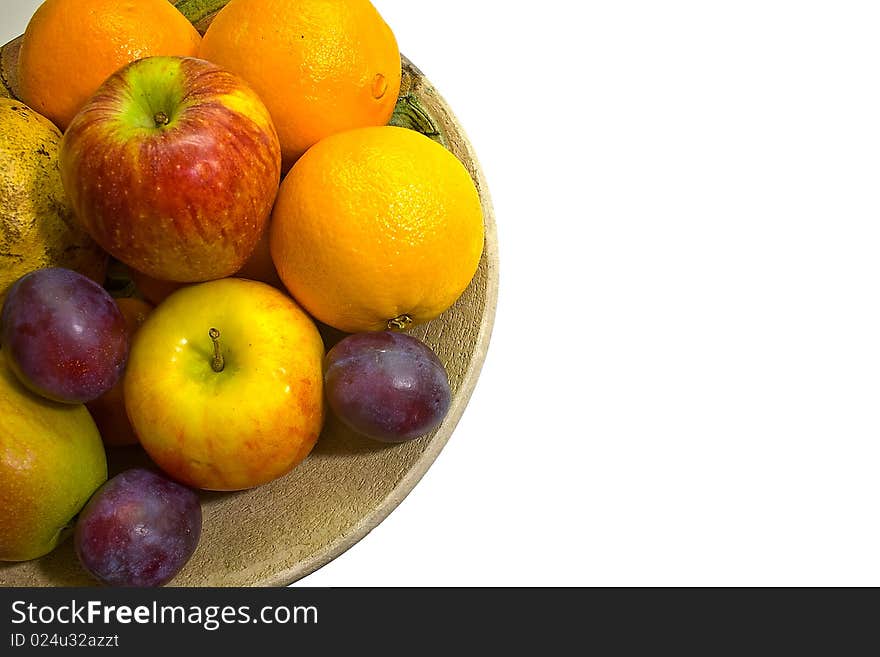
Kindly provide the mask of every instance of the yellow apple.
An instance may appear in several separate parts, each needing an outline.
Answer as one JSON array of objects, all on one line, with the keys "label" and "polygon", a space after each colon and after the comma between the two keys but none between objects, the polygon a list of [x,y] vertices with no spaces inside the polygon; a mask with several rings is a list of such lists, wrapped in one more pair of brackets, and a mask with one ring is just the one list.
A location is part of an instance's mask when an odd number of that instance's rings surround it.
[{"label": "yellow apple", "polygon": [[21,385],[0,354],[0,561],[20,561],[38,558],[54,549],[68,534],[74,518],[97,488],[107,480],[107,462],[99,431],[83,404],[63,404],[50,401],[31,393]]},{"label": "yellow apple", "polygon": [[228,278],[183,288],[170,295],[151,313],[134,338],[126,371],[124,389],[126,410],[140,442],[154,461],[169,475],[186,484],[207,490],[240,490],[263,484],[288,472],[308,455],[320,434],[324,417],[322,370],[324,346],[313,320],[288,296],[267,284],[238,278]]}]

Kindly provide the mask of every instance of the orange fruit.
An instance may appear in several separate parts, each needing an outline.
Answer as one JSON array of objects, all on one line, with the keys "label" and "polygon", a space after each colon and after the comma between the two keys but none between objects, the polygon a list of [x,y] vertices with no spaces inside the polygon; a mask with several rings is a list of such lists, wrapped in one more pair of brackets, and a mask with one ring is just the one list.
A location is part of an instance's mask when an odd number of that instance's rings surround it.
[{"label": "orange fruit", "polygon": [[167,281],[154,278],[132,268],[128,268],[130,277],[137,290],[144,299],[152,304],[157,305],[177,290],[188,285],[185,283]]},{"label": "orange fruit", "polygon": [[21,99],[64,130],[77,112],[105,80],[118,69],[136,59],[157,55],[193,56],[197,54],[200,36],[190,22],[167,0],[46,0],[33,15],[25,31],[20,52],[18,66]]},{"label": "orange fruit", "polygon": [[[86,404],[99,431],[105,445],[116,446],[138,444],[138,439],[127,416],[124,404],[124,377],[117,382],[115,386],[98,398]],[[119,298],[114,300],[125,318],[128,337],[130,341],[153,309],[153,305],[136,298]]]},{"label": "orange fruit", "polygon": [[279,289],[284,288],[278,276],[273,262],[271,256],[269,242],[269,231],[267,227],[246,263],[234,276],[238,278],[243,278],[263,282]]},{"label": "orange fruit", "polygon": [[251,84],[268,108],[280,138],[285,169],[321,138],[352,128],[387,125],[397,100],[401,79],[400,53],[393,33],[369,0],[231,0],[216,16],[204,36],[199,55],[238,74]]},{"label": "orange fruit", "polygon": [[371,331],[427,321],[439,315],[458,299],[476,272],[482,252],[484,231],[480,198],[468,171],[451,152],[422,134],[403,128],[387,126],[358,129],[328,137],[310,149],[294,166],[282,183],[270,223],[270,251],[280,278],[296,300],[318,320],[346,332]]}]

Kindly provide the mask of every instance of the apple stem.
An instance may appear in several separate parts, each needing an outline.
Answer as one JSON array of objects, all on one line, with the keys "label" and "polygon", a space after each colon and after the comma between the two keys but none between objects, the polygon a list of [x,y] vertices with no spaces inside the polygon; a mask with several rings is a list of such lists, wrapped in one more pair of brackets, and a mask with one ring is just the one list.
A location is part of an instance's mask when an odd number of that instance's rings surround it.
[{"label": "apple stem", "polygon": [[162,111],[158,111],[154,116],[154,120],[157,127],[168,125],[170,120],[167,114]]},{"label": "apple stem", "polygon": [[214,372],[222,372],[225,365],[225,361],[220,349],[219,339],[220,337],[220,331],[215,328],[209,328],[209,336],[213,343],[213,353],[212,368]]}]

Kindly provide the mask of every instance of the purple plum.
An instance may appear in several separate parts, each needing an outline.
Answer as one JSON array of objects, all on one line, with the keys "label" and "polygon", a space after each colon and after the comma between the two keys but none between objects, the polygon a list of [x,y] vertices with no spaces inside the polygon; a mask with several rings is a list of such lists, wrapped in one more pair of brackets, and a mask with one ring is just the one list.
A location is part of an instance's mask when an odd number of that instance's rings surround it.
[{"label": "purple plum", "polygon": [[447,374],[440,360],[427,345],[412,336],[390,332],[357,333],[347,337],[330,350],[325,359],[325,388],[329,406],[340,420],[356,432],[384,442],[403,442],[425,435],[438,426],[448,412],[451,396]]},{"label": "purple plum", "polygon": [[0,318],[0,338],[4,354],[10,367],[22,383],[32,391],[51,400],[68,403],[84,403],[96,399],[114,386],[124,372],[129,346],[125,318],[109,293],[91,279],[71,270],[60,268],[45,268],[30,273],[17,280],[9,289]]},{"label": "purple plum", "polygon": [[198,495],[192,490],[150,470],[135,468],[123,472],[106,482],[93,496],[80,513],[74,533],[74,547],[81,563],[95,578],[110,586],[142,587],[162,586],[178,574],[195,551],[201,534],[202,514]]}]

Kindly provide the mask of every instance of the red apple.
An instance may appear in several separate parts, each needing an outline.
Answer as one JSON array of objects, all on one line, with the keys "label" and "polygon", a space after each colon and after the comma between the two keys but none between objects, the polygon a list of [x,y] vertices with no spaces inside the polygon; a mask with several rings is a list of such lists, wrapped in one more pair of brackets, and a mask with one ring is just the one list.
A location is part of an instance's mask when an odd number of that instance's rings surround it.
[{"label": "red apple", "polygon": [[280,181],[281,159],[277,134],[264,104],[242,79],[202,59],[175,57],[151,57],[132,62],[111,76],[73,119],[61,141],[60,162],[63,185],[79,222],[100,246],[127,265],[156,279],[183,282],[198,282],[229,276],[243,267],[264,231]]},{"label": "red apple", "polygon": [[[278,275],[271,257],[269,246],[269,231],[267,230],[260,239],[249,258],[235,276],[266,283],[285,292],[286,290]],[[153,278],[139,271],[129,268],[129,274],[137,289],[144,298],[154,305],[158,305],[171,294],[187,284]]]}]

